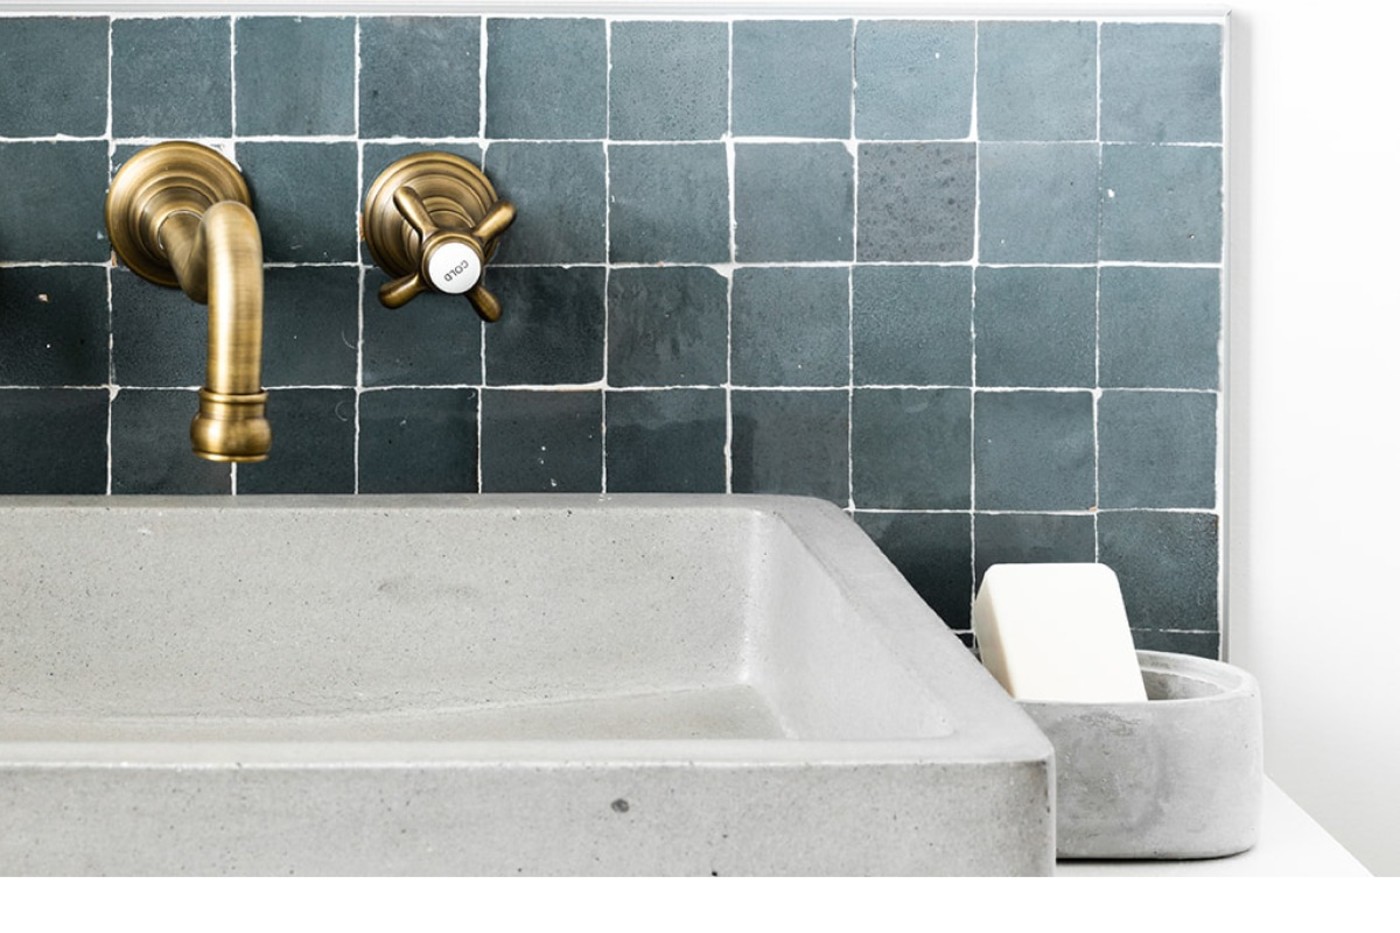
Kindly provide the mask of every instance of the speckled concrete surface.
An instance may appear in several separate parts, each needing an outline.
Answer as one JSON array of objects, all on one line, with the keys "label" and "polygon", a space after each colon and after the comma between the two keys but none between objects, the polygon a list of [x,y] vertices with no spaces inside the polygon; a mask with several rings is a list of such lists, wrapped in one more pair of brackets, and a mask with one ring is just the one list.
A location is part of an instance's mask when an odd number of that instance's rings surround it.
[{"label": "speckled concrete surface", "polygon": [[1263,782],[1261,705],[1257,680],[1247,672],[1222,662],[1165,652],[1138,651],[1148,702],[1095,704],[1022,701],[1022,706],[1050,738],[1056,750],[1058,851],[1061,858],[1192,859],[1230,855],[1249,849],[1257,842]]},{"label": "speckled concrete surface", "polygon": [[0,634],[0,874],[1048,874],[1054,862],[1051,746],[843,512],[826,503],[777,496],[495,496],[0,499]]}]

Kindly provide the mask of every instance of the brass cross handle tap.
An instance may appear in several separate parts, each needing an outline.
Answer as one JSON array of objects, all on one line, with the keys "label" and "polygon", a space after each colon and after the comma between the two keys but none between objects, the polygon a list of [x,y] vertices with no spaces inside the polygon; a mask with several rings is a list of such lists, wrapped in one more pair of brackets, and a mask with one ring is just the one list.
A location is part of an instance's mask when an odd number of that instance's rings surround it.
[{"label": "brass cross handle tap", "polygon": [[375,262],[394,279],[379,288],[380,303],[390,308],[398,308],[425,291],[466,295],[481,317],[490,323],[501,318],[501,302],[482,285],[484,267],[496,250],[498,236],[514,221],[516,211],[510,202],[498,199],[492,184],[477,167],[465,159],[443,152],[422,152],[405,157],[384,170],[369,188],[364,207],[361,230]]}]

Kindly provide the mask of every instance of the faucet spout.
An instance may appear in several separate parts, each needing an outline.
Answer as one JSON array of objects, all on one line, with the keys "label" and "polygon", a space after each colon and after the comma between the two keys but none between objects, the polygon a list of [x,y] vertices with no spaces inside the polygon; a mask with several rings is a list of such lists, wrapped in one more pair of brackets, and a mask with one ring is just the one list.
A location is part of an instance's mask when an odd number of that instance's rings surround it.
[{"label": "faucet spout", "polygon": [[208,304],[207,377],[199,393],[200,408],[191,425],[191,437],[196,455],[212,461],[256,462],[267,459],[272,434],[264,412],[268,395],[261,387],[261,365],[263,306],[263,275],[260,231],[251,209],[236,201],[223,201],[210,206],[202,216],[183,211],[170,214],[160,228],[158,236],[182,290],[193,300]]},{"label": "faucet spout", "polygon": [[214,150],[190,142],[172,141],[147,147],[129,159],[113,179],[106,202],[107,228],[116,253],[133,271],[156,284],[180,287],[193,301],[208,304],[207,376],[199,393],[200,405],[190,430],[194,453],[204,459],[223,462],[255,462],[267,459],[272,437],[265,411],[268,396],[261,386],[263,311],[263,278],[261,237],[246,184],[238,168]]}]

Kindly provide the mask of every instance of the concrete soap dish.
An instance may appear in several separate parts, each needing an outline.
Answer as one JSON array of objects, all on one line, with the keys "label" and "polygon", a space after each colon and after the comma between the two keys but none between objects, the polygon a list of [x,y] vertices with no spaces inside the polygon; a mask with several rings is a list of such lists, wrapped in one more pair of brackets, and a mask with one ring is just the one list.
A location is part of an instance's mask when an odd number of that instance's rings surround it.
[{"label": "concrete soap dish", "polygon": [[1055,746],[1057,781],[1057,851],[1060,858],[1113,859],[1187,859],[1226,856],[1250,849],[1257,840],[1263,776],[1260,701],[1257,680],[1247,672],[1221,662],[1166,652],[1138,651],[1138,657],[1148,697],[1147,703],[1019,702]]}]

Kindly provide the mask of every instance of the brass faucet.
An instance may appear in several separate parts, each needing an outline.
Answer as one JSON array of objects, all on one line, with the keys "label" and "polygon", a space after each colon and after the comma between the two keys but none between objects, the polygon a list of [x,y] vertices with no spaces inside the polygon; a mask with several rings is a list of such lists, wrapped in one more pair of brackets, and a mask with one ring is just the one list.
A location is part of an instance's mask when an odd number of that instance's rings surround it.
[{"label": "brass faucet", "polygon": [[145,148],[127,161],[114,177],[106,201],[106,225],[115,251],[131,270],[156,284],[180,288],[194,301],[208,304],[207,377],[199,392],[200,406],[190,428],[194,453],[203,459],[224,462],[255,462],[267,459],[272,434],[264,413],[268,396],[261,386],[263,280],[261,239],[246,183],[238,169],[215,150],[189,142],[165,142]]}]

